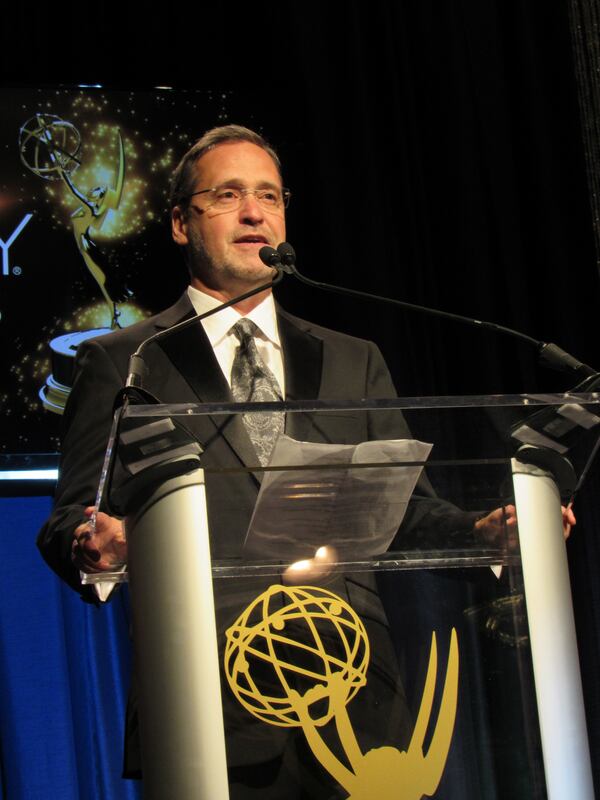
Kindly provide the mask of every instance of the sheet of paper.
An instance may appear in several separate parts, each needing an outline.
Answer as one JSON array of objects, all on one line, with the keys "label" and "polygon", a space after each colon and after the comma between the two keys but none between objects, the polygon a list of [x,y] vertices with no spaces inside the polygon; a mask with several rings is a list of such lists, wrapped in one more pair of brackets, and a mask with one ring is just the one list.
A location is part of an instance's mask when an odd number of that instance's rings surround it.
[{"label": "sheet of paper", "polygon": [[[340,559],[358,555],[369,556],[384,553],[392,541],[403,519],[407,505],[432,446],[415,440],[370,441],[356,445],[317,444],[296,441],[284,435],[279,438],[272,457],[271,466],[290,466],[289,470],[265,473],[244,546],[244,555],[248,558],[291,559],[312,557],[319,547],[326,545],[335,548]],[[294,470],[293,466],[310,466],[310,469]],[[365,463],[378,466],[364,467]],[[413,466],[403,466],[407,461]]]}]

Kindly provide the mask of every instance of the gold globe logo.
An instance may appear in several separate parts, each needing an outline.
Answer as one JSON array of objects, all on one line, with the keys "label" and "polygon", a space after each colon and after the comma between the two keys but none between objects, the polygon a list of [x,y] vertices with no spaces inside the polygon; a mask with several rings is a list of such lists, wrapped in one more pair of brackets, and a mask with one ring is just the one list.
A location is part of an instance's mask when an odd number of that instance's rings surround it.
[{"label": "gold globe logo", "polygon": [[[316,727],[324,725],[335,716],[337,702],[348,703],[365,683],[369,657],[369,644],[363,623],[353,610],[336,595],[321,588],[273,586],[249,605],[233,626],[227,632],[225,667],[229,683],[239,702],[259,719],[274,725],[290,727],[303,726],[307,716]],[[263,694],[265,684],[278,690],[277,696]],[[306,686],[306,690],[302,695],[296,687]]]},{"label": "gold globe logo", "polygon": [[[366,683],[369,660],[369,643],[364,625],[353,609],[336,594],[319,587],[273,585],[253,601],[227,631],[224,665],[228,683],[239,702],[253,715],[266,723],[282,727],[301,727],[313,753],[320,763],[347,792],[350,800],[367,800],[375,796],[383,800],[414,800],[435,794],[442,775],[451,741],[456,713],[458,681],[458,649],[456,631],[452,631],[447,670],[435,727],[426,754],[422,748],[431,718],[437,673],[437,644],[433,633],[428,668],[420,709],[407,752],[390,747],[374,748],[363,754],[352,727],[346,706]],[[333,720],[350,769],[335,756],[317,730]]]}]

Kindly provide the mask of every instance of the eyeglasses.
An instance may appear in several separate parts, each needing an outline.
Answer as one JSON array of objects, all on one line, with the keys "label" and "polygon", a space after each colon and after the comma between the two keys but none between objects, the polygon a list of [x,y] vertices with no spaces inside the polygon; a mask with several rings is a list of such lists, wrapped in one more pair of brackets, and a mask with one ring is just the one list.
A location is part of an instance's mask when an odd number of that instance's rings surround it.
[{"label": "eyeglasses", "polygon": [[[275,188],[251,189],[232,187],[218,187],[196,191],[187,197],[188,199],[195,196],[205,194],[209,195],[207,208],[213,208],[223,211],[233,211],[238,209],[241,205],[245,196],[252,193],[261,207],[270,212],[278,212],[288,207],[292,193],[284,187],[280,190]],[[206,209],[195,209],[200,212]]]}]

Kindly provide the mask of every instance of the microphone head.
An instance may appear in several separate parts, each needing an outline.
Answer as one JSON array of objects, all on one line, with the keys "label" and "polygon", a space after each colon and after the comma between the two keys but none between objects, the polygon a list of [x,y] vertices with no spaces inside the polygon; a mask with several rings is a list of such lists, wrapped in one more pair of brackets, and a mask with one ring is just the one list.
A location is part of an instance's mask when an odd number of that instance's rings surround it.
[{"label": "microphone head", "polygon": [[293,247],[287,242],[283,242],[277,246],[277,250],[281,260],[284,266],[292,267],[295,266],[296,260],[296,255]]},{"label": "microphone head", "polygon": [[259,249],[259,256],[262,262],[273,269],[281,268],[281,257],[277,250],[267,245],[266,245]]}]

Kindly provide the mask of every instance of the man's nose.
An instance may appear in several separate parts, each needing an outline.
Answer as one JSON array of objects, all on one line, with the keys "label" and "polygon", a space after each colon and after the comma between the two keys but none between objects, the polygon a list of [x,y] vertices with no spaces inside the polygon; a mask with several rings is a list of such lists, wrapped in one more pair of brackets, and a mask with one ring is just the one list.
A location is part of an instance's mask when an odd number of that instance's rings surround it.
[{"label": "man's nose", "polygon": [[263,221],[264,215],[262,207],[253,192],[247,192],[243,194],[239,211],[240,221],[245,223],[256,224]]}]

